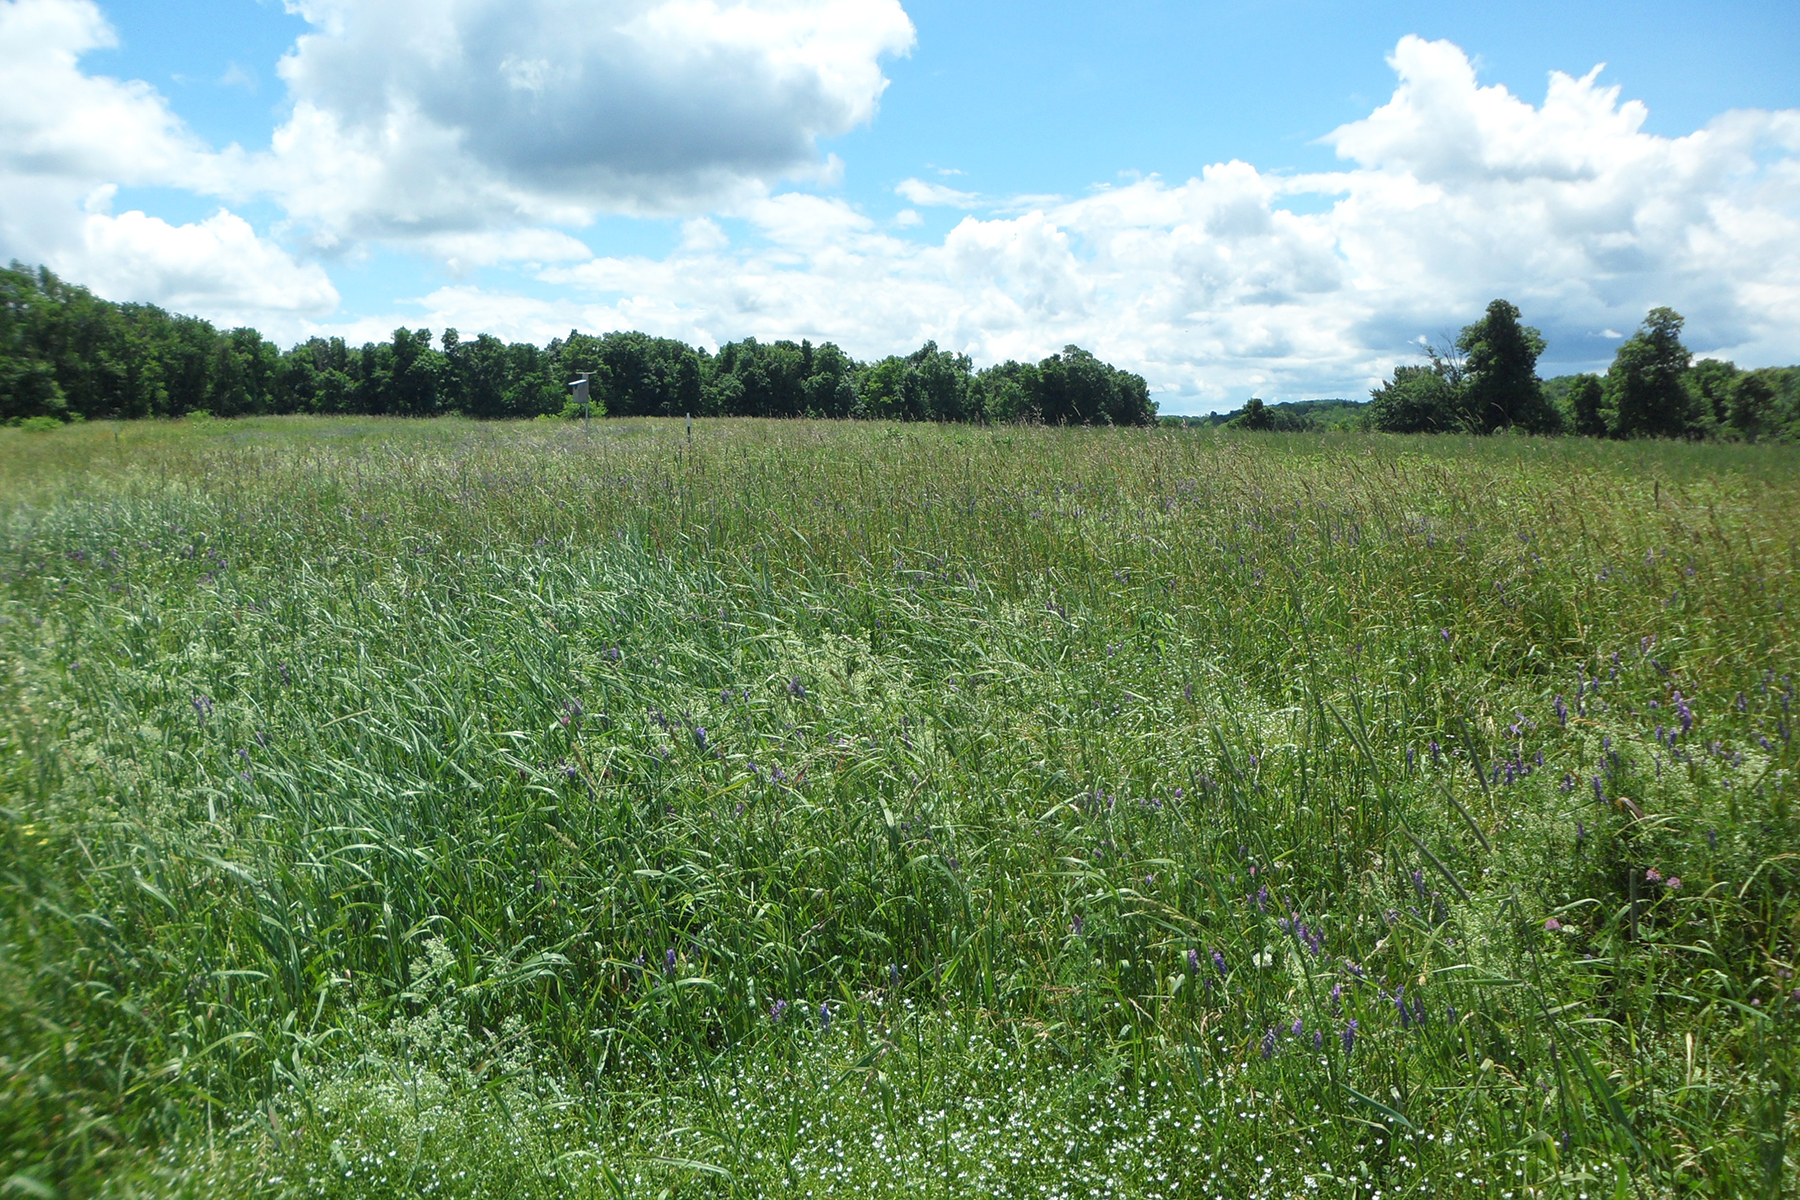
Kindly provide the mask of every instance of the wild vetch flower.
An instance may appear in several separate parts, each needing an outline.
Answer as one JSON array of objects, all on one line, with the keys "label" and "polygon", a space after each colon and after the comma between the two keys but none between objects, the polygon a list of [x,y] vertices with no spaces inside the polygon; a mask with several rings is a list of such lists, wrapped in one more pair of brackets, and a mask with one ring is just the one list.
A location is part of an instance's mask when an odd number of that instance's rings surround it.
[{"label": "wild vetch flower", "polygon": [[1271,1058],[1275,1050],[1277,1034],[1274,1027],[1270,1027],[1262,1041],[1261,1053],[1264,1060]]},{"label": "wild vetch flower", "polygon": [[1446,1019],[1448,1024],[1453,1025],[1457,1022],[1457,1011],[1453,1005],[1448,1005],[1446,1009]]},{"label": "wild vetch flower", "polygon": [[801,680],[796,676],[791,679],[787,687],[788,694],[797,699],[804,699],[806,695],[806,690]]},{"label": "wild vetch flower", "polygon": [[1560,725],[1566,726],[1568,718],[1568,707],[1563,697],[1559,692],[1554,699],[1553,707]]},{"label": "wild vetch flower", "polygon": [[1085,924],[1085,920],[1083,914],[1075,914],[1071,921],[1071,932],[1076,936],[1081,936],[1083,932]]},{"label": "wild vetch flower", "polygon": [[1355,1018],[1348,1021],[1340,1036],[1344,1053],[1349,1054],[1353,1049],[1356,1041],[1359,1025]]},{"label": "wild vetch flower", "polygon": [[1302,1018],[1297,1017],[1292,1024],[1290,1028],[1291,1036],[1298,1038],[1304,1035],[1304,1023]]},{"label": "wild vetch flower", "polygon": [[1440,634],[1442,639],[1446,644],[1450,643],[1451,639],[1450,631],[1446,628],[1440,628]]},{"label": "wild vetch flower", "polygon": [[708,738],[706,730],[700,726],[695,726],[693,733],[693,737],[697,748],[703,751],[707,748],[708,742]]},{"label": "wild vetch flower", "polygon": [[1330,995],[1333,1016],[1341,1015],[1342,1007],[1342,984],[1335,982]]},{"label": "wild vetch flower", "polygon": [[1600,776],[1597,775],[1592,778],[1592,785],[1597,803],[1605,804],[1605,796],[1602,781]]},{"label": "wild vetch flower", "polygon": [[833,1019],[831,1010],[828,1002],[822,1002],[819,1011],[819,1017],[821,1032],[827,1032]]},{"label": "wild vetch flower", "polygon": [[1226,977],[1228,973],[1226,963],[1224,957],[1217,949],[1211,950],[1211,958],[1216,971],[1221,978]]},{"label": "wild vetch flower", "polygon": [[209,697],[204,694],[196,694],[191,702],[201,720],[204,721],[209,718],[213,710],[213,704]]},{"label": "wild vetch flower", "polygon": [[1423,880],[1422,870],[1416,868],[1411,874],[1412,881],[1416,892],[1422,899],[1426,891]]},{"label": "wild vetch flower", "polygon": [[1410,1028],[1412,1017],[1404,996],[1404,985],[1396,988],[1393,998],[1398,1012],[1402,1030]]},{"label": "wild vetch flower", "polygon": [[1269,893],[1268,889],[1265,885],[1260,887],[1258,892],[1255,897],[1255,902],[1259,912],[1265,912],[1269,898]]},{"label": "wild vetch flower", "polygon": [[665,969],[669,972],[673,972],[676,966],[677,960],[677,951],[673,948],[666,950],[665,959]]},{"label": "wild vetch flower", "polygon": [[782,1021],[789,1006],[788,1001],[781,999],[777,999],[770,1005],[770,1013],[772,1021],[777,1022]]},{"label": "wild vetch flower", "polygon": [[1709,828],[1706,832],[1707,839],[1711,850],[1716,851],[1718,843],[1715,829]]},{"label": "wild vetch flower", "polygon": [[609,648],[604,652],[603,657],[606,661],[615,662],[619,661],[622,656],[622,650],[616,645]]},{"label": "wild vetch flower", "polygon": [[1199,958],[1197,950],[1190,948],[1186,953],[1186,959],[1189,972],[1197,976],[1199,969]]},{"label": "wild vetch flower", "polygon": [[1576,828],[1576,846],[1579,851],[1586,839],[1586,831],[1584,823],[1578,820]]},{"label": "wild vetch flower", "polygon": [[1416,1023],[1422,1026],[1427,1023],[1427,1016],[1422,997],[1415,996],[1412,1002],[1413,1017]]},{"label": "wild vetch flower", "polygon": [[1694,720],[1690,704],[1678,690],[1673,695],[1673,704],[1681,721],[1682,729],[1684,734],[1691,732]]},{"label": "wild vetch flower", "polygon": [[1323,1036],[1322,1030],[1315,1030],[1313,1036],[1313,1043],[1315,1051],[1322,1050]]}]

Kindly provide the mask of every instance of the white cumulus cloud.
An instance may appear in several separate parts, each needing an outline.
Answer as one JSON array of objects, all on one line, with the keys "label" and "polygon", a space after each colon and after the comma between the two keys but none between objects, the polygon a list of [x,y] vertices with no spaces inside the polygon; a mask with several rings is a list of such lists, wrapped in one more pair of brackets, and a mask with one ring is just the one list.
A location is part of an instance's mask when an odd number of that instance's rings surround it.
[{"label": "white cumulus cloud", "polygon": [[324,245],[357,238],[404,238],[528,223],[579,226],[599,212],[692,213],[759,192],[780,178],[830,178],[842,165],[818,153],[817,142],[869,121],[886,86],[879,60],[911,50],[914,28],[896,0],[290,0],[314,26],[279,66],[295,108],[260,165],[262,181]]},{"label": "white cumulus cloud", "polygon": [[[1405,37],[1392,54],[1398,86],[1388,103],[1327,135],[1345,168],[1301,177],[1265,172],[1243,161],[1217,164],[1179,185],[1153,177],[1079,197],[986,202],[934,245],[887,235],[842,202],[785,195],[743,208],[763,242],[697,259],[603,258],[542,277],[661,323],[658,330],[701,329],[711,342],[744,336],[833,338],[859,354],[886,354],[931,338],[986,361],[1043,355],[1073,341],[1141,372],[1179,407],[1224,404],[1246,396],[1357,395],[1417,351],[1420,338],[1452,333],[1498,295],[1514,300],[1551,341],[1546,367],[1601,366],[1650,307],[1669,303],[1687,315],[1690,346],[1752,364],[1800,360],[1800,111],[1736,111],[1678,139],[1644,133],[1645,108],[1588,75],[1553,74],[1541,105],[1480,79],[1457,45]],[[970,196],[912,179],[898,190],[915,205]]]}]

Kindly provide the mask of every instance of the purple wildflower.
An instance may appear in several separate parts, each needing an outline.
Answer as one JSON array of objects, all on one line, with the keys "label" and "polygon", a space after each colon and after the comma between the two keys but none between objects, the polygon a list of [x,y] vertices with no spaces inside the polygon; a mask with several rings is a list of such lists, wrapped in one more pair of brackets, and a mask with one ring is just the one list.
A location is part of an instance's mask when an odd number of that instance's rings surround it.
[{"label": "purple wildflower", "polygon": [[819,1017],[821,1032],[827,1032],[833,1019],[831,1010],[828,1002],[822,1002],[819,1011]]},{"label": "purple wildflower", "polygon": [[1291,1036],[1298,1038],[1304,1035],[1304,1023],[1302,1018],[1297,1017],[1292,1024],[1290,1028],[1290,1032]]},{"label": "purple wildflower", "polygon": [[772,1021],[777,1022],[782,1021],[789,1006],[788,1001],[781,999],[777,999],[770,1005],[770,1013]]},{"label": "purple wildflower", "polygon": [[1262,1058],[1266,1060],[1272,1057],[1275,1050],[1277,1035],[1275,1027],[1270,1027],[1263,1039],[1261,1048]]},{"label": "purple wildflower", "polygon": [[1359,1025],[1357,1020],[1353,1018],[1348,1021],[1340,1036],[1344,1053],[1349,1054],[1353,1049],[1356,1041]]},{"label": "purple wildflower", "polygon": [[1563,697],[1560,693],[1555,696],[1553,706],[1560,725],[1566,726],[1568,718],[1568,707]]},{"label": "purple wildflower", "polygon": [[1451,641],[1451,636],[1450,631],[1446,628],[1440,628],[1440,635],[1443,641],[1448,645]]},{"label": "purple wildflower", "polygon": [[1398,1012],[1402,1030],[1410,1028],[1412,1017],[1404,996],[1404,985],[1396,988],[1393,998]]},{"label": "purple wildflower", "polygon": [[1197,976],[1199,969],[1199,958],[1197,950],[1191,948],[1187,951],[1186,958],[1189,971]]},{"label": "purple wildflower", "polygon": [[677,961],[677,951],[673,948],[669,948],[665,954],[665,969],[669,972],[674,972]]},{"label": "purple wildflower", "polygon": [[1673,695],[1672,701],[1681,722],[1683,734],[1691,732],[1694,720],[1690,704],[1678,690]]},{"label": "purple wildflower", "polygon": [[1341,1015],[1342,1009],[1342,984],[1341,983],[1335,983],[1330,994],[1333,1015]]},{"label": "purple wildflower", "polygon": [[1322,1050],[1323,1036],[1322,1030],[1315,1030],[1313,1036],[1313,1043],[1315,1051]]},{"label": "purple wildflower", "polygon": [[805,699],[806,694],[806,690],[801,680],[796,676],[791,679],[787,687],[788,694],[792,697],[798,699]]},{"label": "purple wildflower", "polygon": [[694,726],[693,737],[696,745],[699,750],[703,751],[707,748],[708,742],[708,736],[704,727],[700,726]]},{"label": "purple wildflower", "polygon": [[1215,969],[1221,978],[1226,977],[1228,973],[1226,962],[1222,954],[1217,949],[1211,950],[1211,958]]},{"label": "purple wildflower", "polygon": [[1679,891],[1682,886],[1682,881],[1679,876],[1672,876],[1665,882],[1665,887],[1671,891]]},{"label": "purple wildflower", "polygon": [[1562,929],[1561,923],[1554,917],[1550,917],[1545,920],[1543,928],[1548,932],[1556,932]]}]

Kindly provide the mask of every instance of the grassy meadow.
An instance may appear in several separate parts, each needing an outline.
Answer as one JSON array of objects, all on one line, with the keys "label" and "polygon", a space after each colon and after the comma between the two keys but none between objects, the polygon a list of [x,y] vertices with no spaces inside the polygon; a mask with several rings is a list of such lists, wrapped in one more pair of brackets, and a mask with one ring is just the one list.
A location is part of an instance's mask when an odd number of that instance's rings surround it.
[{"label": "grassy meadow", "polygon": [[1800,457],[1786,447],[745,421],[535,423],[286,418],[0,430],[0,1195],[328,1197],[1777,1197],[1800,1191],[1800,836],[1792,729],[1800,582]]}]

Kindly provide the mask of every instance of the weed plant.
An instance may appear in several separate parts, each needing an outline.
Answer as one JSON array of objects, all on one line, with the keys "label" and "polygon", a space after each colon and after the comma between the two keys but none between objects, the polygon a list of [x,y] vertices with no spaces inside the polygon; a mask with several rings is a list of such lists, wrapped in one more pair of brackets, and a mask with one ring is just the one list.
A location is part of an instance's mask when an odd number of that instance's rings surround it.
[{"label": "weed plant", "polygon": [[1786,448],[758,422],[541,424],[287,419],[0,432],[0,1190],[20,1195],[1273,1197],[1795,1195],[1800,853],[1792,747],[1800,477]]}]

